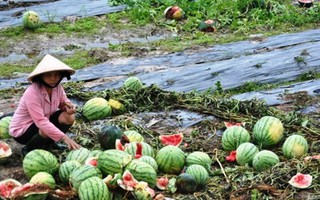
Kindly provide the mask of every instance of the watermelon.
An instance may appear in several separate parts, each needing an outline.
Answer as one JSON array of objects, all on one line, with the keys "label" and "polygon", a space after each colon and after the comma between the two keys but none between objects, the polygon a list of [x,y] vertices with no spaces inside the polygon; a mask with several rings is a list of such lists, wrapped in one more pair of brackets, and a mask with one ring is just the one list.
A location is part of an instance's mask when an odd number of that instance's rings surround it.
[{"label": "watermelon", "polygon": [[46,172],[39,172],[37,173],[33,176],[32,177],[29,182],[29,183],[36,184],[44,184],[48,186],[52,189],[54,189],[56,185],[56,183],[54,177],[50,174]]},{"label": "watermelon", "polygon": [[87,165],[84,165],[79,167],[75,169],[74,169],[70,175],[70,180],[72,187],[75,191],[78,191],[80,184],[85,180],[91,177],[97,177],[101,179],[102,177],[102,175],[99,169],[98,168]]},{"label": "watermelon", "polygon": [[112,109],[112,114],[115,115],[120,115],[125,113],[126,112],[126,108],[125,107],[122,103],[117,100],[113,99],[109,99],[108,102]]},{"label": "watermelon", "polygon": [[101,129],[101,130],[98,134],[98,140],[102,149],[106,150],[111,149],[115,149],[116,140],[119,139],[121,139],[123,135],[121,128],[115,125],[104,125]]},{"label": "watermelon", "polygon": [[78,191],[78,193],[80,200],[106,200],[110,199],[111,195],[106,184],[105,184],[101,178],[97,177],[91,177],[81,182]]},{"label": "watermelon", "polygon": [[67,155],[66,160],[67,161],[75,160],[79,162],[80,164],[84,164],[86,160],[90,155],[91,154],[90,150],[86,149],[88,148],[82,148],[70,151]]},{"label": "watermelon", "polygon": [[202,166],[197,164],[193,164],[193,165],[188,166],[185,172],[186,173],[192,175],[195,179],[198,187],[200,187],[200,188],[206,185],[209,179],[209,175],[206,169]]},{"label": "watermelon", "polygon": [[78,161],[74,160],[69,160],[71,161],[66,161],[61,164],[59,168],[58,175],[59,173],[59,177],[62,182],[66,184],[69,183],[70,174],[77,168],[81,166],[81,165]]},{"label": "watermelon", "polygon": [[0,182],[0,199],[9,199],[11,197],[11,193],[13,189],[17,187],[22,186],[22,184],[18,181],[14,179],[6,179]]},{"label": "watermelon", "polygon": [[223,133],[222,138],[222,148],[228,151],[236,150],[239,145],[243,143],[251,141],[250,140],[250,135],[249,133],[244,127],[240,126],[230,126],[232,127],[228,127]]},{"label": "watermelon", "polygon": [[144,140],[144,138],[138,131],[134,130],[125,130],[127,131],[122,132],[126,135],[130,142],[143,142]]},{"label": "watermelon", "polygon": [[211,168],[212,160],[207,153],[199,151],[195,151],[186,156],[186,166],[189,166],[193,164],[197,164],[201,165],[207,169],[209,173],[210,170],[211,172]]},{"label": "watermelon", "polygon": [[240,144],[236,150],[236,160],[238,164],[243,165],[247,164],[251,164],[254,156],[259,152],[259,150],[254,144],[248,142]]},{"label": "watermelon", "polygon": [[11,199],[34,200],[46,200],[48,196],[50,189],[47,185],[41,184],[26,183],[26,184],[14,188],[11,193]]},{"label": "watermelon", "polygon": [[3,117],[0,121],[0,139],[7,139],[11,138],[10,134],[9,133],[9,125],[12,119],[12,116],[5,116],[7,117]]},{"label": "watermelon", "polygon": [[169,145],[162,148],[157,152],[156,157],[155,159],[158,165],[159,171],[169,174],[179,174],[182,170],[184,168],[185,162],[185,155],[183,151],[178,147],[170,145]]},{"label": "watermelon", "polygon": [[57,172],[59,168],[59,164],[57,158],[51,152],[44,150],[40,149],[36,149],[27,153],[23,160],[22,166],[24,171],[28,178],[30,178],[39,172],[47,172],[52,175],[54,176],[56,172]]},{"label": "watermelon", "polygon": [[167,175],[164,175],[164,176],[157,178],[156,187],[161,190],[167,190],[168,188],[169,183],[169,179],[168,179]]},{"label": "watermelon", "polygon": [[160,140],[162,144],[166,146],[167,145],[179,146],[182,143],[183,139],[183,133],[180,132],[180,133],[168,135],[161,135],[159,136],[159,140]]},{"label": "watermelon", "polygon": [[132,76],[128,78],[124,81],[123,87],[127,90],[132,91],[136,91],[140,90],[143,86],[142,82],[141,81],[138,77]]},{"label": "watermelon", "polygon": [[283,155],[288,158],[294,158],[294,157],[298,158],[304,155],[308,152],[308,143],[306,139],[302,135],[294,134],[287,138],[283,144],[282,149]]},{"label": "watermelon", "polygon": [[[153,149],[148,143],[144,142],[140,142],[142,145],[142,155],[145,155],[153,157],[155,156],[155,153]],[[131,155],[133,156],[131,157],[135,157],[137,149],[137,142],[131,142],[125,145],[125,152],[126,152]]]},{"label": "watermelon", "polygon": [[10,146],[5,142],[0,140],[0,164],[3,164],[7,162],[9,158],[12,154],[12,151]]},{"label": "watermelon", "polygon": [[89,100],[82,106],[81,111],[82,115],[89,121],[99,120],[104,119],[107,117],[110,117],[112,113],[112,107],[111,107],[106,99],[99,97],[94,97]]},{"label": "watermelon", "polygon": [[150,165],[154,168],[156,172],[158,171],[158,167],[157,163],[153,157],[144,155],[145,156],[140,157],[138,160],[142,162],[144,162]]},{"label": "watermelon", "polygon": [[165,9],[164,14],[165,18],[169,19],[180,20],[184,18],[184,12],[180,7],[176,6],[170,6]]},{"label": "watermelon", "polygon": [[279,143],[283,138],[283,136],[284,128],[282,123],[278,118],[270,116],[265,116],[261,118],[255,123],[255,124],[253,128],[253,138],[255,142],[259,145],[263,147],[267,147],[275,145]]},{"label": "watermelon", "polygon": [[192,193],[196,192],[197,188],[197,181],[196,181],[194,176],[186,173],[182,173],[176,177],[176,180],[175,185],[177,189],[178,192],[186,194],[188,193]]},{"label": "watermelon", "polygon": [[292,177],[289,181],[288,183],[294,187],[302,189],[309,188],[307,187],[311,186],[313,177],[311,175],[307,174],[298,173]]},{"label": "watermelon", "polygon": [[253,157],[253,159],[252,164],[254,168],[258,171],[263,171],[273,167],[274,166],[278,163],[280,162],[279,157],[273,152],[269,150],[263,150],[259,152]]},{"label": "watermelon", "polygon": [[114,149],[108,149],[110,150],[106,150],[98,156],[98,167],[105,176],[107,175],[111,175],[114,176],[114,174],[121,173],[122,173],[125,166],[132,160],[132,156],[126,152]]},{"label": "watermelon", "polygon": [[198,28],[200,31],[207,32],[216,32],[217,23],[213,20],[207,20],[205,21],[201,21],[199,24]]},{"label": "watermelon", "polygon": [[150,187],[153,188],[156,186],[157,177],[157,173],[156,172],[152,166],[144,162],[140,162],[139,160],[132,160],[125,168],[125,170],[131,171],[130,172],[136,180],[140,181],[144,181],[147,182]]},{"label": "watermelon", "polygon": [[28,11],[24,13],[22,17],[22,23],[24,27],[25,28],[29,29],[33,29],[37,28],[41,25],[41,21],[39,15],[34,11]]}]

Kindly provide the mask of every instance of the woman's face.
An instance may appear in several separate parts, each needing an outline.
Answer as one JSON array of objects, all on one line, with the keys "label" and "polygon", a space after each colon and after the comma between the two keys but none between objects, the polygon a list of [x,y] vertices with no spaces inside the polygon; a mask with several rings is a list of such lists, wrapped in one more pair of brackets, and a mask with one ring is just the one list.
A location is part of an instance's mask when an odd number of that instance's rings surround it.
[{"label": "woman's face", "polygon": [[53,87],[60,81],[61,77],[61,73],[58,71],[54,71],[56,72],[48,72],[43,74],[42,77],[43,81],[49,85]]}]

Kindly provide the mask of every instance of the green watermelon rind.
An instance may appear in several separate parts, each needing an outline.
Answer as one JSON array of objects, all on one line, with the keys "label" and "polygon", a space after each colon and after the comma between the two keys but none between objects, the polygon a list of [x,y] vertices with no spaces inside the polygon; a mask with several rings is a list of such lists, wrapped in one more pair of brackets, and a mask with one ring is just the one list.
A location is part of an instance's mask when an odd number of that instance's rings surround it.
[{"label": "green watermelon rind", "polygon": [[[24,13],[22,17],[22,23],[24,27],[30,29],[34,29],[40,26],[41,22],[39,15],[34,11],[28,11]],[[34,20],[36,21],[31,21]]]},{"label": "green watermelon rind", "polygon": [[[140,142],[142,145],[142,155],[145,155],[153,157],[155,156],[155,154],[154,150],[151,146],[151,145],[145,142]],[[125,152],[126,152],[134,157],[136,153],[137,146],[137,142],[132,142],[128,143],[125,147]]]},{"label": "green watermelon rind", "polygon": [[80,162],[79,162],[75,160],[69,160],[71,161],[66,161],[61,164],[59,168],[58,174],[61,181],[66,184],[69,183],[70,174],[77,168],[81,166]]},{"label": "green watermelon rind", "polygon": [[66,161],[76,160],[77,161],[82,164],[84,164],[86,160],[90,155],[91,154],[90,150],[89,150],[86,148],[82,147],[82,148],[70,151],[67,155],[66,157]]},{"label": "green watermelon rind", "polygon": [[128,77],[124,82],[123,87],[128,90],[135,91],[136,91],[140,90],[143,86],[142,82],[141,81],[138,77],[132,76],[130,77]]}]

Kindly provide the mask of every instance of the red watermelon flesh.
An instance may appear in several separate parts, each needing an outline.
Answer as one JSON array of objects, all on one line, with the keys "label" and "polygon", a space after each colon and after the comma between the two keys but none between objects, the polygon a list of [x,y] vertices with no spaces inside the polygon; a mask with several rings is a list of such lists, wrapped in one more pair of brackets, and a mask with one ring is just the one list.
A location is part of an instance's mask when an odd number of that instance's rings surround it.
[{"label": "red watermelon flesh", "polygon": [[178,146],[182,143],[183,139],[183,134],[181,133],[176,133],[178,134],[164,135],[159,136],[159,138],[162,144],[165,146],[169,145]]}]

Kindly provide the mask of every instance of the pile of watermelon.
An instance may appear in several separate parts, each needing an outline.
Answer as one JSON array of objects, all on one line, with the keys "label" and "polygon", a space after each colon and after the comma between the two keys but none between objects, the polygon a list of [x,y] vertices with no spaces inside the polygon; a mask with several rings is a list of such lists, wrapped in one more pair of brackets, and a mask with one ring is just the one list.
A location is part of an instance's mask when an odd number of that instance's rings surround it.
[{"label": "pile of watermelon", "polygon": [[282,122],[278,118],[271,116],[265,116],[261,118],[254,124],[251,137],[249,131],[239,124],[236,126],[230,126],[223,132],[222,141],[222,146],[224,150],[233,152],[236,155],[235,160],[240,165],[246,165],[253,166],[258,171],[262,171],[270,169],[280,162],[279,156],[271,150],[283,142],[282,147],[283,156],[288,159],[295,158],[299,158],[308,153],[308,142],[302,135],[296,134],[292,134],[284,140],[284,128]]}]

